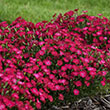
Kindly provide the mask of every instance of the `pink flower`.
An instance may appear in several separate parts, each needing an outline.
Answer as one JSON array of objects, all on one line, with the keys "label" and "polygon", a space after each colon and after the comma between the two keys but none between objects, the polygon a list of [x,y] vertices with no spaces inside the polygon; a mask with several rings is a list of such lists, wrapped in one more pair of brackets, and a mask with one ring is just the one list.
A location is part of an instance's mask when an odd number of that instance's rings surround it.
[{"label": "pink flower", "polygon": [[51,61],[50,60],[46,60],[44,61],[45,65],[50,66],[51,65]]},{"label": "pink flower", "polygon": [[83,86],[82,85],[81,81],[76,81],[75,84],[77,87]]},{"label": "pink flower", "polygon": [[37,79],[41,76],[40,75],[35,73],[35,74],[32,75],[35,76],[36,80]]},{"label": "pink flower", "polygon": [[36,104],[37,109],[41,109],[41,103],[38,98]]},{"label": "pink flower", "polygon": [[64,55],[64,54],[61,50],[60,52],[60,56]]},{"label": "pink flower", "polygon": [[95,76],[96,74],[96,72],[94,71],[90,71],[90,73],[88,73],[92,76]]},{"label": "pink flower", "polygon": [[55,36],[61,36],[61,34],[59,33],[55,33]]},{"label": "pink flower", "polygon": [[50,95],[48,95],[48,98],[50,102],[53,102],[53,97]]},{"label": "pink flower", "polygon": [[99,31],[95,33],[98,35],[98,36],[102,34],[102,31]]},{"label": "pink flower", "polygon": [[52,51],[51,54],[54,56],[58,56],[58,53],[56,51]]},{"label": "pink flower", "polygon": [[74,95],[79,95],[79,90],[78,89],[74,89],[73,91]]},{"label": "pink flower", "polygon": [[79,73],[77,72],[72,72],[71,75],[78,76]]},{"label": "pink flower", "polygon": [[57,63],[58,66],[61,66],[63,64],[62,60],[58,60]]},{"label": "pink flower", "polygon": [[16,28],[19,28],[21,24],[19,23],[17,23],[16,26]]},{"label": "pink flower", "polygon": [[102,76],[104,76],[108,73],[106,71],[102,71]]},{"label": "pink flower", "polygon": [[75,12],[71,10],[71,11],[65,13],[64,16],[72,16],[74,13]]},{"label": "pink flower", "polygon": [[62,59],[66,62],[69,62],[69,60],[65,57]]},{"label": "pink flower", "polygon": [[55,88],[56,90],[60,90],[60,86],[58,85],[56,85]]},{"label": "pink flower", "polygon": [[76,48],[75,47],[71,47],[70,50],[72,52],[76,52]]},{"label": "pink flower", "polygon": [[45,53],[45,51],[40,50],[39,53],[40,55],[44,55]]},{"label": "pink flower", "polygon": [[56,77],[52,74],[50,74],[49,77],[50,79],[54,79]]},{"label": "pink flower", "polygon": [[19,87],[16,85],[12,85],[12,89],[16,91],[19,91]]},{"label": "pink flower", "polygon": [[106,82],[105,84],[105,81],[102,80],[101,82],[102,86],[105,86]]},{"label": "pink flower", "polygon": [[0,103],[0,110],[5,110],[6,109],[4,104]]},{"label": "pink flower", "polygon": [[96,68],[91,67],[87,67],[88,71],[96,71]]},{"label": "pink flower", "polygon": [[86,84],[87,88],[90,84],[88,81],[84,81],[84,83]]},{"label": "pink flower", "polygon": [[3,101],[6,105],[7,106],[10,108],[14,107],[15,105],[16,104],[12,101],[4,97],[3,96]]},{"label": "pink flower", "polygon": [[4,76],[2,75],[4,74],[0,73],[0,77]]},{"label": "pink flower", "polygon": [[89,11],[85,10],[81,12],[86,13]]},{"label": "pink flower", "polygon": [[41,66],[43,65],[43,62],[41,61],[36,62]]},{"label": "pink flower", "polygon": [[63,83],[63,85],[65,85],[69,83],[64,79],[59,79],[58,81],[59,83]]},{"label": "pink flower", "polygon": [[90,77],[88,76],[87,75],[85,79],[87,80],[90,80]]},{"label": "pink flower", "polygon": [[26,86],[29,88],[33,87],[31,86],[33,85],[29,82],[25,84],[27,85]]},{"label": "pink flower", "polygon": [[57,72],[57,70],[53,70],[52,73],[56,74]]},{"label": "pink flower", "polygon": [[79,67],[76,65],[72,65],[72,68],[75,72],[79,70]]},{"label": "pink flower", "polygon": [[41,50],[46,51],[46,46],[43,46],[41,49]]},{"label": "pink flower", "polygon": [[19,50],[15,53],[18,54],[22,54],[22,51]]},{"label": "pink flower", "polygon": [[27,34],[33,34],[33,31],[28,31]]},{"label": "pink flower", "polygon": [[31,94],[27,88],[25,91],[29,96]]},{"label": "pink flower", "polygon": [[64,96],[61,94],[60,93],[58,99],[60,100],[64,100]]},{"label": "pink flower", "polygon": [[23,102],[21,101],[17,101],[15,102],[18,108],[22,108],[23,106]]},{"label": "pink flower", "polygon": [[39,95],[39,91],[35,88],[33,88],[32,87],[31,92],[37,96]]},{"label": "pink flower", "polygon": [[103,35],[102,37],[101,35],[99,38],[100,41],[103,41],[104,39]]},{"label": "pink flower", "polygon": [[44,70],[48,76],[50,73],[50,69],[44,69]]},{"label": "pink flower", "polygon": [[44,103],[46,103],[45,97],[41,95],[40,98],[40,100]]},{"label": "pink flower", "polygon": [[83,78],[85,78],[87,74],[85,71],[80,71],[80,76]]},{"label": "pink flower", "polygon": [[103,15],[99,13],[98,16],[102,16]]},{"label": "pink flower", "polygon": [[67,69],[64,65],[63,67],[62,65],[61,70],[66,71]]},{"label": "pink flower", "polygon": [[25,49],[25,46],[21,46],[20,48],[21,50]]},{"label": "pink flower", "polygon": [[38,43],[40,44],[39,45],[41,46],[46,42],[42,41]]},{"label": "pink flower", "polygon": [[19,99],[19,97],[17,93],[13,93],[12,96],[13,97],[16,99]]},{"label": "pink flower", "polygon": [[81,55],[83,53],[79,50],[76,51],[78,55]]},{"label": "pink flower", "polygon": [[106,63],[105,62],[103,59],[98,63],[102,64]]},{"label": "pink flower", "polygon": [[73,59],[73,63],[78,64],[80,63],[79,59]]},{"label": "pink flower", "polygon": [[89,63],[89,59],[88,58],[84,58],[84,61],[87,63]]}]

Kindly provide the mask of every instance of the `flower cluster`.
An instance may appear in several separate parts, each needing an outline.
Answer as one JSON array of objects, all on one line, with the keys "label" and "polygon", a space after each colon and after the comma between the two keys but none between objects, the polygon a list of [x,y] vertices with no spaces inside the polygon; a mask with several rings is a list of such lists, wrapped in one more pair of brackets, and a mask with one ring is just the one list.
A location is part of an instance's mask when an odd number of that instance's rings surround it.
[{"label": "flower cluster", "polygon": [[32,23],[26,21],[20,17],[18,18],[9,25],[5,21],[0,23],[0,110],[5,110],[10,109],[14,107],[18,108],[18,110],[28,110],[41,109],[43,102],[44,104],[48,101],[53,102],[57,98],[60,100],[64,100],[64,94],[66,93],[68,94],[71,90],[73,95],[79,95],[80,93],[79,88],[85,86],[87,87],[95,83],[101,84],[104,86],[107,82],[106,76],[109,75],[110,63],[110,50],[109,52],[110,44],[110,22],[107,18],[103,17],[103,18],[93,16],[89,16],[85,13],[88,11],[83,11],[83,14],[78,16],[77,13],[77,9],[73,10],[75,11],[70,11],[64,14],[65,15],[59,14],[56,18],[55,14],[50,22],[44,21],[40,22],[35,25]]}]

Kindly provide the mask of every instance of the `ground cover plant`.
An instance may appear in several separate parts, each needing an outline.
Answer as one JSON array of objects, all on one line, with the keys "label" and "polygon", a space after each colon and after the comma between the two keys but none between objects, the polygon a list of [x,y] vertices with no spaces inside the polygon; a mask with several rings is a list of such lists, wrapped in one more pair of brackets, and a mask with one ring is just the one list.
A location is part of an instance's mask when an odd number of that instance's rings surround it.
[{"label": "ground cover plant", "polygon": [[81,94],[84,94],[85,90],[89,92],[94,92],[93,88],[96,89],[96,87],[105,86],[109,81],[110,75],[109,71],[110,67],[110,49],[109,51],[110,45],[110,21],[105,17],[101,17],[101,13],[98,17],[86,15],[87,11],[83,11],[83,14],[77,16],[78,9],[73,10],[75,11],[70,11],[65,13],[64,15],[60,14],[58,16],[54,15],[52,20],[50,22],[46,21],[39,22],[36,24],[31,23],[33,22],[28,22],[20,17],[13,21],[10,25],[5,21],[0,23],[0,84],[0,110],[31,110],[42,109],[47,105],[49,106],[56,103],[66,101],[74,101],[73,98]]}]

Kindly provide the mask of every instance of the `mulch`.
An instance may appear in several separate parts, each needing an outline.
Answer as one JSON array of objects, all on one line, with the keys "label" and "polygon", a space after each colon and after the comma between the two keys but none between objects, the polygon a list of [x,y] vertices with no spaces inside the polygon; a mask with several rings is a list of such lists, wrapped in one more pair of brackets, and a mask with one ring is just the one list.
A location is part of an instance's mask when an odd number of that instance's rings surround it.
[{"label": "mulch", "polygon": [[110,94],[106,95],[103,96],[101,95],[102,96],[89,97],[83,98],[79,100],[74,102],[75,103],[70,103],[66,105],[58,106],[54,106],[54,105],[50,108],[47,110],[110,110]]}]

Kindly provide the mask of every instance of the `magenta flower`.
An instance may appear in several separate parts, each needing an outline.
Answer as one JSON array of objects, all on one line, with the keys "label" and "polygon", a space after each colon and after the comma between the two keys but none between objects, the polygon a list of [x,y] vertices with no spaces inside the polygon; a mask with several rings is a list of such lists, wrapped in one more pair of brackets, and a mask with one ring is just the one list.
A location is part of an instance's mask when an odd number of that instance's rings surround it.
[{"label": "magenta flower", "polygon": [[4,107],[6,107],[4,104],[0,103],[0,110],[8,110]]},{"label": "magenta flower", "polygon": [[73,59],[73,63],[78,64],[80,63],[79,59]]},{"label": "magenta flower", "polygon": [[37,109],[41,109],[41,103],[38,98],[36,104]]},{"label": "magenta flower", "polygon": [[31,88],[32,86],[33,85],[29,82],[27,83],[25,83],[28,88]]},{"label": "magenta flower", "polygon": [[53,97],[50,95],[48,95],[48,98],[50,102],[53,102]]},{"label": "magenta flower", "polygon": [[71,75],[76,76],[80,75],[79,74],[78,72],[72,72]]},{"label": "magenta flower", "polygon": [[64,96],[61,94],[60,93],[58,99],[60,100],[64,100]]},{"label": "magenta flower", "polygon": [[83,82],[85,83],[87,87],[91,84],[87,81]]},{"label": "magenta flower", "polygon": [[49,77],[50,79],[54,79],[56,77],[52,74],[50,74]]},{"label": "magenta flower", "polygon": [[79,95],[79,90],[78,89],[74,89],[73,91],[74,95]]},{"label": "magenta flower", "polygon": [[96,71],[96,68],[91,67],[87,67],[88,70],[91,71]]},{"label": "magenta flower", "polygon": [[44,61],[45,65],[50,66],[51,65],[51,61],[50,60],[46,60]]},{"label": "magenta flower", "polygon": [[55,33],[55,36],[61,36],[61,34],[59,33]]},{"label": "magenta flower", "polygon": [[78,55],[81,55],[83,53],[79,50],[76,51]]},{"label": "magenta flower", "polygon": [[58,60],[57,63],[58,66],[61,66],[63,64],[62,60]]},{"label": "magenta flower", "polygon": [[90,71],[90,73],[88,73],[92,76],[95,76],[96,74],[96,72],[94,71]]},{"label": "magenta flower", "polygon": [[83,86],[82,85],[81,81],[76,81],[75,84],[77,87]]},{"label": "magenta flower", "polygon": [[40,50],[39,53],[40,55],[44,55],[45,53],[45,51]]},{"label": "magenta flower", "polygon": [[67,69],[67,67],[63,66],[62,65],[61,70],[66,71]]},{"label": "magenta flower", "polygon": [[52,51],[51,54],[54,56],[58,56],[58,53],[56,51]]},{"label": "magenta flower", "polygon": [[32,87],[31,92],[37,96],[39,95],[39,91],[35,88],[33,88]]},{"label": "magenta flower", "polygon": [[85,71],[80,71],[80,76],[83,78],[85,78],[87,74]]},{"label": "magenta flower", "polygon": [[101,82],[102,86],[105,86],[106,82],[105,84],[105,81],[102,80]]},{"label": "magenta flower", "polygon": [[40,100],[44,103],[46,103],[45,97],[41,95],[40,98]]},{"label": "magenta flower", "polygon": [[102,76],[105,76],[107,73],[107,71],[102,71]]},{"label": "magenta flower", "polygon": [[15,106],[15,103],[12,101],[4,97],[3,96],[3,101],[7,107],[8,106],[10,108],[11,108]]},{"label": "magenta flower", "polygon": [[55,88],[56,90],[60,90],[60,86],[58,85],[56,85]]},{"label": "magenta flower", "polygon": [[40,76],[39,74],[38,74],[33,74],[33,77],[34,75],[37,80]]},{"label": "magenta flower", "polygon": [[19,99],[19,97],[17,93],[13,93],[12,96],[13,97],[16,99]]}]

